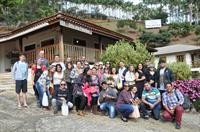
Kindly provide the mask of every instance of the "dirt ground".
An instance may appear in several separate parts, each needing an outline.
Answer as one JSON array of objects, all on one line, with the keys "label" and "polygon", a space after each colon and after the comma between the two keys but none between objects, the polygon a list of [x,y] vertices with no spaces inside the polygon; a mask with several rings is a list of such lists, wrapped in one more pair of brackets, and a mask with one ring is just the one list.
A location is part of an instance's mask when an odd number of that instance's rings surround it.
[{"label": "dirt ground", "polygon": [[173,123],[161,121],[156,121],[152,119],[147,120],[141,119],[135,120],[131,120],[127,123],[122,122],[118,116],[114,119],[109,119],[108,117],[100,115],[94,115],[89,113],[84,117],[78,116],[74,110],[69,113],[71,114],[67,117],[62,116],[60,113],[57,115],[53,115],[52,111],[45,111],[41,109],[37,108],[35,98],[32,93],[33,92],[28,92],[28,103],[31,108],[25,109],[20,109],[22,110],[17,109],[16,101],[15,96],[14,90],[0,90],[0,132],[59,132],[89,132],[87,131],[96,132],[131,132],[135,131],[140,132],[179,132],[177,131],[186,132],[200,132],[200,113],[185,113],[183,117],[182,127],[181,130],[176,130]]}]

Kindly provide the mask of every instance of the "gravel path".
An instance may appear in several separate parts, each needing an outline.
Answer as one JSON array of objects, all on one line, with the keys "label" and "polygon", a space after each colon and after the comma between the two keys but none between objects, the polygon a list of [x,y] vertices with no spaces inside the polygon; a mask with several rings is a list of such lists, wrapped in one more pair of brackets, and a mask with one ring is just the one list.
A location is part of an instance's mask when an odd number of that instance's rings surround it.
[{"label": "gravel path", "polygon": [[14,91],[0,91],[0,132],[89,132],[87,131],[96,132],[135,132],[133,131],[142,132],[179,132],[177,131],[186,132],[200,132],[200,113],[193,114],[195,113],[185,113],[183,117],[182,128],[181,130],[177,130],[174,128],[174,124],[167,122],[161,121],[157,121],[150,119],[147,121],[143,119],[131,120],[127,123],[121,122],[120,118],[110,119],[106,116],[94,115],[89,113],[84,117],[77,116],[75,111],[71,111],[68,117],[61,116],[61,114],[53,115],[51,111],[45,111],[36,107],[34,96],[30,93],[28,93],[28,102],[31,108],[18,110],[16,104]]}]

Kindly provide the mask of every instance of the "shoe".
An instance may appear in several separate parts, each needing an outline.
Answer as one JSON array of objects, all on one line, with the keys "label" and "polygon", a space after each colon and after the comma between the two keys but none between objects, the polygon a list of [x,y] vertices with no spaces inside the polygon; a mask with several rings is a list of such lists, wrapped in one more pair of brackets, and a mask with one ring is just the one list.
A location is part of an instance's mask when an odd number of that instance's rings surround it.
[{"label": "shoe", "polygon": [[121,119],[123,122],[128,122],[128,119],[122,116]]},{"label": "shoe", "polygon": [[77,113],[79,114],[77,115],[84,116],[83,110],[82,112],[81,110]]},{"label": "shoe", "polygon": [[181,127],[177,122],[175,128],[178,129],[182,128]]},{"label": "shoe", "polygon": [[53,114],[57,114],[58,112],[59,111],[55,110],[54,109]]},{"label": "shoe", "polygon": [[149,119],[149,115],[143,115],[144,120],[145,119]]}]

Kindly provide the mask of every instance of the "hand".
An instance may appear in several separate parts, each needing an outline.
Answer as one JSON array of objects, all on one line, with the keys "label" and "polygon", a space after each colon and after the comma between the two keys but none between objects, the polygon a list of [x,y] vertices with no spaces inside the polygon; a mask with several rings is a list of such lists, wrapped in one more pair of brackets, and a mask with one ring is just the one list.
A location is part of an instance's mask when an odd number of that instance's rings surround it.
[{"label": "hand", "polygon": [[150,109],[153,109],[154,108],[154,104],[149,103]]},{"label": "hand", "polygon": [[174,114],[174,109],[172,109],[170,110],[169,111],[173,116]]},{"label": "hand", "polygon": [[145,76],[141,76],[143,77],[140,79],[144,80],[145,78]]},{"label": "hand", "polygon": [[152,80],[150,80],[150,84],[154,83],[154,81]]},{"label": "hand", "polygon": [[32,81],[32,85],[35,85],[35,83],[36,82]]},{"label": "hand", "polygon": [[65,98],[63,97],[59,98],[63,101],[65,101]]},{"label": "hand", "polygon": [[106,95],[104,93],[103,98],[106,98]]}]

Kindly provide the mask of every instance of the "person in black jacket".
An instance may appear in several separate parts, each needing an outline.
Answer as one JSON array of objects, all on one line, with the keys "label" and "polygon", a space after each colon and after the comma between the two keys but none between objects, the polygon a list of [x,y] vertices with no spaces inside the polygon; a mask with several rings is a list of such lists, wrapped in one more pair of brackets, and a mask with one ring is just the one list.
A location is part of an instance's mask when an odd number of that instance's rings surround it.
[{"label": "person in black jacket", "polygon": [[173,72],[172,71],[170,68],[166,67],[166,62],[163,60],[162,59],[159,63],[159,69],[157,71],[156,78],[157,86],[160,91],[160,92],[162,96],[162,93],[166,91],[166,84],[168,83],[172,83],[174,80]]},{"label": "person in black jacket", "polygon": [[69,95],[69,91],[67,87],[66,88],[66,83],[63,79],[60,84],[60,88],[58,90],[58,92],[57,92],[52,100],[52,107],[55,115],[58,111],[59,109],[60,111],[63,101],[65,101],[70,109],[71,107],[72,109],[73,105],[69,100],[70,99]]},{"label": "person in black jacket", "polygon": [[156,80],[156,69],[153,64],[150,64],[148,67],[149,70],[146,72],[146,81],[148,81],[151,85],[153,87],[157,87],[155,86]]}]

